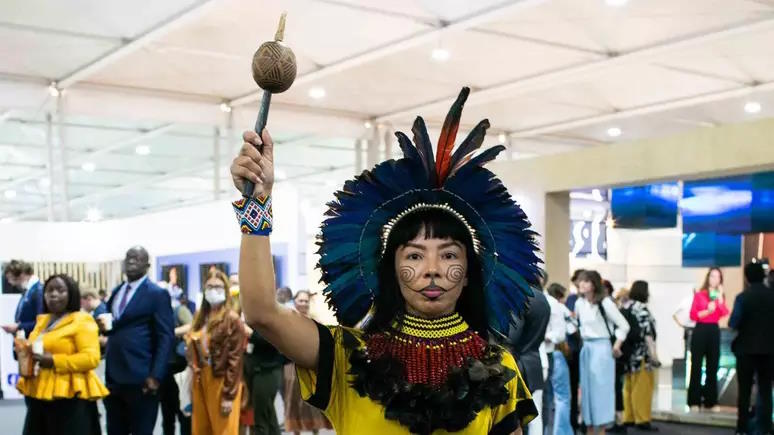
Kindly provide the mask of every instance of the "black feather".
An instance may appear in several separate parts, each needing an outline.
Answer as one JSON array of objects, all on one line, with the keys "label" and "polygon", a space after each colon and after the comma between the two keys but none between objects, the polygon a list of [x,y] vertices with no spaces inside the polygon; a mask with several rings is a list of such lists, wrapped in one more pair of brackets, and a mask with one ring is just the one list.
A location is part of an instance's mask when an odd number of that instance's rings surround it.
[{"label": "black feather", "polygon": [[428,175],[430,185],[435,186],[437,185],[437,177],[435,165],[435,161],[432,146],[423,117],[417,117],[412,127],[412,131],[414,135],[414,143],[416,144],[417,150],[421,158]]},{"label": "black feather", "polygon": [[464,157],[468,155],[481,147],[486,134],[486,130],[490,127],[489,119],[485,119],[480,121],[462,142],[452,156],[450,166],[453,173],[457,168],[458,164],[463,161]]}]

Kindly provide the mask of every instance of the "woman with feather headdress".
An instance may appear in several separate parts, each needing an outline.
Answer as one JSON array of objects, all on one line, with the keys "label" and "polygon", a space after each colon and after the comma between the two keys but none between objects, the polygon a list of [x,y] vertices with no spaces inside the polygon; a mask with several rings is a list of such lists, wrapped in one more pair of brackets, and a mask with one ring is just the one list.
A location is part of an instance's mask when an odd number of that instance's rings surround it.
[{"label": "woman with feather headdress", "polygon": [[404,133],[396,133],[404,158],[384,162],[345,183],[329,207],[319,240],[320,267],[327,299],[341,326],[324,326],[278,305],[274,297],[274,275],[269,238],[273,222],[271,211],[274,148],[269,133],[245,132],[243,148],[230,167],[235,186],[241,191],[246,179],[256,184],[255,195],[233,203],[243,234],[240,257],[241,294],[246,321],[296,364],[303,398],[323,411],[339,434],[445,434],[513,434],[538,414],[513,357],[501,347],[489,343],[490,336],[502,336],[523,309],[540,275],[534,235],[524,214],[495,175],[483,167],[505,148],[501,145],[472,156],[481,147],[489,122],[483,119],[453,152],[462,109],[470,90],[464,87],[445,120],[434,156],[423,118],[417,117],[413,127],[413,143]]}]

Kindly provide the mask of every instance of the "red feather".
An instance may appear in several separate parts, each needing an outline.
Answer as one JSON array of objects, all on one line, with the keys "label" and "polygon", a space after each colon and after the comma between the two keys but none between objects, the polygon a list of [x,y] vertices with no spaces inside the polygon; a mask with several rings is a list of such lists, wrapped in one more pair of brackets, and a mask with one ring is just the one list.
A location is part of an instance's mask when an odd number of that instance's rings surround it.
[{"label": "red feather", "polygon": [[436,157],[436,169],[438,186],[442,186],[451,169],[450,165],[453,148],[459,126],[463,106],[469,94],[470,90],[468,87],[464,87],[461,91],[455,102],[451,107],[444,122],[437,146]]}]

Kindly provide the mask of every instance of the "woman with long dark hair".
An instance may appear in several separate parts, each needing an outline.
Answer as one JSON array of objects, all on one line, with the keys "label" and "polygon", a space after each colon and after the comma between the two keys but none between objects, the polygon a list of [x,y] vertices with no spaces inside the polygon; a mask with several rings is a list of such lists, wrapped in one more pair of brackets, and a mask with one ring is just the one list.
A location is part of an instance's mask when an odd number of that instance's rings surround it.
[{"label": "woman with long dark hair", "polygon": [[580,382],[582,391],[581,404],[582,415],[588,434],[604,434],[606,427],[615,422],[615,380],[616,376],[615,359],[622,355],[621,348],[629,330],[628,323],[607,293],[600,276],[596,271],[586,270],[579,277],[579,291],[581,296],[576,303],[575,311],[579,324],[583,345],[580,356]]},{"label": "woman with long dark hair", "polygon": [[43,287],[43,313],[38,318],[29,340],[38,351],[32,355],[39,366],[39,371],[35,376],[21,378],[16,387],[27,399],[27,412],[23,431],[23,435],[96,435],[101,433],[96,402],[110,394],[95,372],[100,360],[100,349],[97,324],[90,314],[81,311],[80,294],[77,282],[64,273],[48,277]]},{"label": "woman with long dark hair", "polygon": [[526,217],[494,174],[482,167],[504,149],[499,146],[472,157],[471,153],[481,146],[489,122],[483,120],[452,154],[462,108],[469,91],[465,87],[448,114],[434,159],[424,121],[418,117],[414,127],[415,145],[401,132],[397,137],[405,158],[385,162],[347,182],[330,205],[320,238],[320,265],[327,300],[334,309],[341,326],[325,326],[277,304],[274,295],[274,272],[268,235],[274,222],[271,214],[274,147],[269,134],[244,133],[245,144],[230,169],[236,186],[241,192],[247,179],[255,183],[256,192],[233,204],[243,233],[240,260],[241,297],[247,322],[295,363],[303,398],[326,414],[338,434],[423,434],[457,432],[464,434],[512,434],[538,414],[512,356],[502,348],[486,341],[492,331],[502,336],[520,313],[540,276],[536,248]]},{"label": "woman with long dark hair", "polygon": [[186,336],[187,359],[194,371],[194,379],[192,391],[192,417],[191,426],[193,435],[225,434],[237,434],[239,429],[243,357],[246,341],[246,333],[240,316],[233,310],[228,277],[220,270],[209,271],[203,286],[204,297],[200,308],[195,315],[190,333]]},{"label": "woman with long dark hair", "polygon": [[[717,384],[717,373],[719,365],[720,351],[720,333],[718,322],[729,313],[725,300],[723,289],[723,275],[720,268],[714,267],[708,270],[701,288],[694,295],[689,318],[697,323],[692,334],[690,349],[691,353],[691,368],[688,395],[688,404],[694,413],[703,407],[714,411],[718,411],[717,402],[718,389]],[[702,367],[706,360],[705,383],[701,385]]]}]

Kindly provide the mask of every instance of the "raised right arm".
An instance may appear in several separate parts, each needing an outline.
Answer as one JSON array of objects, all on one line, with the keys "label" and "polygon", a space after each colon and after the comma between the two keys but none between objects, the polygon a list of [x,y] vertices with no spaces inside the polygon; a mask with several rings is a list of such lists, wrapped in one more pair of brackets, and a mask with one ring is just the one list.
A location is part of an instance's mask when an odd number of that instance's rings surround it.
[{"label": "raised right arm", "polygon": [[[294,311],[281,306],[276,300],[275,276],[269,236],[244,234],[241,241],[239,274],[241,303],[246,322],[262,336],[299,367],[310,369],[317,369],[319,349],[319,339],[317,326],[312,320]],[[231,173],[235,185],[241,193],[246,178],[255,183],[254,197],[271,195],[274,179],[273,156],[274,146],[268,131],[264,130],[261,138],[254,132],[248,131],[243,134],[244,143],[239,155],[234,160],[231,167]],[[262,154],[256,147],[264,143]]]}]

